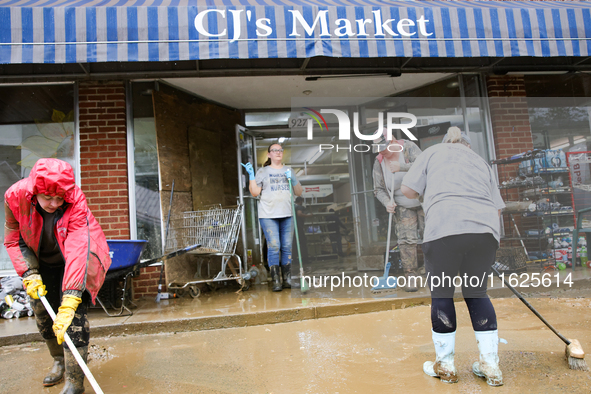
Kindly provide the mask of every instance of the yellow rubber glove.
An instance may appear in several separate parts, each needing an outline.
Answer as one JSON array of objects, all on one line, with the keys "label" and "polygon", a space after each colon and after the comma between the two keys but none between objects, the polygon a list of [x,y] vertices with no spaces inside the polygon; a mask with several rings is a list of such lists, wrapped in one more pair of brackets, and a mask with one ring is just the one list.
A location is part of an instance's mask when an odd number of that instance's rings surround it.
[{"label": "yellow rubber glove", "polygon": [[57,339],[58,344],[63,344],[64,336],[74,317],[76,309],[81,302],[81,298],[70,295],[64,295],[62,299],[62,303],[58,310],[54,323],[52,327]]},{"label": "yellow rubber glove", "polygon": [[43,284],[41,276],[38,274],[32,274],[23,279],[23,284],[26,288],[26,292],[31,298],[35,299],[39,299],[39,296],[45,296],[47,293],[45,285]]}]

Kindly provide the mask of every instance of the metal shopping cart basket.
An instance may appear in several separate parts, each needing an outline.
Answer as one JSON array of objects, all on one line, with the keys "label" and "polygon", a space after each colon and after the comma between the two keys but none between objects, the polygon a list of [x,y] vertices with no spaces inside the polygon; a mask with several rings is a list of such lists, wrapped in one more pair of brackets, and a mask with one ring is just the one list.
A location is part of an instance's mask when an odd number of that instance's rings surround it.
[{"label": "metal shopping cart basket", "polygon": [[185,245],[200,244],[201,247],[190,252],[201,257],[221,256],[221,269],[213,278],[210,271],[210,259],[208,259],[208,273],[207,278],[200,278],[202,259],[199,259],[197,272],[195,280],[182,283],[175,281],[168,284],[168,289],[176,293],[182,293],[187,288],[191,297],[199,297],[200,291],[197,284],[218,282],[230,280],[235,280],[243,287],[250,276],[247,272],[240,257],[235,252],[241,228],[242,213],[243,205],[239,203],[239,206],[224,208],[220,205],[211,206],[205,210],[184,212],[179,225],[171,226],[169,235],[166,245],[166,250],[174,250]]}]

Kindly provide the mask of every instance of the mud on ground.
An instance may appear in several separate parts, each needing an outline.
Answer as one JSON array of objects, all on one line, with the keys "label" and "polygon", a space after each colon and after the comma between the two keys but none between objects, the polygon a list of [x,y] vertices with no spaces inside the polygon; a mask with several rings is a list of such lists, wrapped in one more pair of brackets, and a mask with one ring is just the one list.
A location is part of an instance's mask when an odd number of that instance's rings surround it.
[{"label": "mud on ground", "polygon": [[[548,329],[516,298],[493,300],[498,317],[500,337],[507,340],[508,344],[500,344],[500,360],[505,382],[503,387],[492,388],[471,373],[471,365],[478,358],[477,346],[464,303],[456,303],[459,327],[456,339],[456,360],[460,381],[456,384],[445,384],[422,373],[422,362],[435,358],[431,338],[429,306],[421,306],[390,311],[278,324],[197,332],[128,336],[92,339],[90,368],[105,393],[384,393],[552,393],[591,393],[591,373],[570,370],[564,357],[564,344]],[[41,381],[51,365],[51,360],[43,343],[34,344],[0,347],[0,393],[59,393],[64,384],[51,388],[41,388]],[[579,339],[584,349],[591,353],[591,290],[547,294],[551,297],[528,299],[565,336]],[[94,393],[86,381],[87,393]],[[591,366],[591,356],[586,362]]]}]

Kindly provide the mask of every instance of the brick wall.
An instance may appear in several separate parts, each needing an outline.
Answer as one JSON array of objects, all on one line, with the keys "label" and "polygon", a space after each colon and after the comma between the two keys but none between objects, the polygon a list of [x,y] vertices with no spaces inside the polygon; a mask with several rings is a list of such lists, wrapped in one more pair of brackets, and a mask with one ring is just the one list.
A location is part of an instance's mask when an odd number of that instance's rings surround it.
[{"label": "brick wall", "polygon": [[[79,95],[80,125],[80,159],[82,188],[87,198],[89,207],[101,226],[108,239],[130,239],[130,229],[128,193],[126,113],[125,100],[125,86],[123,82],[89,82],[80,84]],[[140,274],[132,283],[133,295],[135,299],[145,296],[155,296],[157,292],[157,285],[159,274],[159,267],[142,268]]]},{"label": "brick wall", "polygon": [[[489,99],[491,118],[493,130],[496,158],[505,158],[533,149],[533,142],[526,98],[525,82],[522,76],[489,76],[486,81]],[[518,164],[498,165],[499,182],[507,181],[517,176]],[[530,220],[525,220],[518,215],[513,215],[521,232],[531,228],[537,228],[537,222]],[[502,195],[505,201],[519,201],[518,189],[502,190]],[[505,214],[505,231],[508,236],[515,232],[509,217]],[[511,242],[503,242],[503,246],[509,246]]]},{"label": "brick wall", "polygon": [[82,188],[87,198],[90,209],[101,225],[107,239],[130,239],[129,222],[126,132],[125,90],[123,82],[111,82],[107,83],[80,83],[79,98],[80,124],[80,160],[82,183]]}]

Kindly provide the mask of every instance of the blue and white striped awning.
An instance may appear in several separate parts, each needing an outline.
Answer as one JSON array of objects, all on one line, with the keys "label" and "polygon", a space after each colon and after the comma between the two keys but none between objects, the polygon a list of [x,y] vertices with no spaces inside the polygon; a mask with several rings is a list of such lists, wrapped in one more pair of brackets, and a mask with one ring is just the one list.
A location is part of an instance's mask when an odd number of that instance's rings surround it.
[{"label": "blue and white striped awning", "polygon": [[303,58],[317,56],[342,57],[448,57],[591,56],[591,4],[587,2],[489,1],[413,1],[319,0],[315,2],[289,0],[0,0],[0,63],[67,63],[190,60],[248,58]]}]

